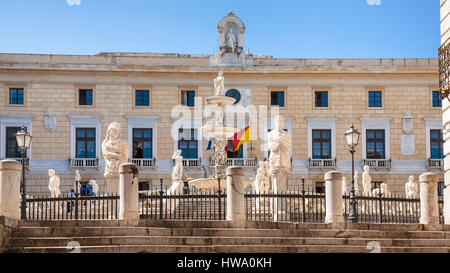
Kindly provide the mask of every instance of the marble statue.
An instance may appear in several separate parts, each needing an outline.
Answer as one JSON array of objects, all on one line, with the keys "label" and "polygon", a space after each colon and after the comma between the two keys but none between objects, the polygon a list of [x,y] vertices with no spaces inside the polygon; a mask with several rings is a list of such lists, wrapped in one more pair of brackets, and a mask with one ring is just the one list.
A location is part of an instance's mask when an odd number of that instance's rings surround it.
[{"label": "marble statue", "polygon": [[406,197],[409,198],[419,198],[419,188],[418,184],[414,182],[414,176],[410,175],[412,176],[409,176],[409,180],[405,185]]},{"label": "marble statue", "polygon": [[233,54],[235,52],[236,44],[237,44],[236,37],[233,32],[233,29],[230,29],[229,33],[228,33],[226,38],[227,44],[227,46]]},{"label": "marble statue", "polygon": [[172,157],[175,163],[173,168],[172,177],[172,182],[177,181],[181,182],[182,178],[183,168],[183,163],[182,165],[183,158],[181,155],[181,150],[176,150],[178,151],[175,151]]},{"label": "marble statue", "polygon": [[104,176],[107,178],[110,177],[119,177],[119,166],[124,163],[128,163],[128,154],[129,152],[128,143],[118,138],[120,129],[120,125],[116,122],[112,122],[108,127],[107,133],[105,138],[102,144],[102,150],[106,163]]},{"label": "marble statue", "polygon": [[343,176],[342,185],[342,195],[347,195],[348,191],[348,187],[347,183],[346,178],[347,177]]},{"label": "marble statue", "polygon": [[80,193],[81,187],[81,182],[80,184],[81,178],[81,176],[78,169],[77,171],[76,169],[75,174],[75,178],[74,191],[78,193]]},{"label": "marble statue", "polygon": [[359,192],[359,175],[358,171],[355,171],[354,174],[354,184],[355,194],[356,196]]},{"label": "marble statue", "polygon": [[[269,173],[272,178],[272,189],[275,194],[285,192],[287,188],[287,176],[290,172],[291,164],[289,153],[289,149],[291,148],[291,138],[290,134],[283,130],[284,120],[282,116],[278,115],[273,119],[274,128],[268,134],[268,147],[270,151],[269,162]],[[273,209],[274,213],[274,221],[278,221],[279,214],[285,214],[285,207],[283,207],[281,198],[275,198],[273,203],[274,205]]]},{"label": "marble statue", "polygon": [[283,126],[285,121],[282,116],[278,115],[273,119],[274,129],[268,133],[268,147],[270,151],[269,162],[270,169],[270,173],[273,177],[280,172],[284,172],[287,173],[291,166],[291,163],[289,154],[289,150],[291,147],[291,137],[289,133],[283,130]]},{"label": "marble statue", "polygon": [[366,165],[363,167],[364,171],[362,175],[363,194],[364,195],[370,195],[371,189],[371,177],[369,174],[370,167]]},{"label": "marble statue", "polygon": [[55,170],[53,169],[49,169],[48,174],[50,178],[49,181],[49,186],[48,186],[50,191],[51,197],[59,197],[61,193],[60,188],[60,177],[55,174]]},{"label": "marble statue", "polygon": [[215,96],[225,96],[225,92],[224,81],[223,72],[221,71],[218,72],[218,77],[214,80]]},{"label": "marble statue", "polygon": [[96,197],[97,195],[99,190],[99,186],[98,185],[96,182],[96,180],[91,179],[88,184],[92,186],[92,192],[93,192]]},{"label": "marble statue", "polygon": [[44,121],[44,127],[49,131],[53,131],[57,128],[56,127],[57,122],[52,109],[50,108],[46,108],[44,111],[44,118],[43,123]]},{"label": "marble statue", "polygon": [[268,193],[270,187],[269,172],[269,162],[267,161],[260,161],[259,164],[259,168],[257,169],[257,173],[252,185],[256,193]]},{"label": "marble statue", "polygon": [[372,191],[372,193],[374,196],[378,196],[380,193],[380,189],[381,191],[381,195],[386,196],[384,197],[389,196],[390,196],[390,191],[388,189],[388,185],[386,183],[382,183],[380,186],[380,188],[377,188]]}]

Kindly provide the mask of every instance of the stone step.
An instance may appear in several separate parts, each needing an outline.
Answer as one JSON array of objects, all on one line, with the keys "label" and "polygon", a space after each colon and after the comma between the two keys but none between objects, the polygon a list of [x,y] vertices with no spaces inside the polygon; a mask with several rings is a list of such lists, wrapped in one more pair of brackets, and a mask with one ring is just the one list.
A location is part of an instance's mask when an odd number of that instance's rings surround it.
[{"label": "stone step", "polygon": [[50,247],[67,246],[69,242],[74,241],[78,242],[82,246],[128,245],[231,245],[254,245],[258,244],[263,245],[335,245],[366,246],[370,242],[374,241],[383,247],[389,247],[393,246],[400,247],[450,247],[450,239],[397,239],[375,238],[319,238],[297,237],[266,237],[262,238],[248,237],[200,237],[194,236],[190,237],[180,236],[94,236],[92,237],[31,237],[15,238],[11,239],[9,245],[17,247]]},{"label": "stone step", "polygon": [[[231,245],[209,246],[202,246],[194,245],[190,246],[168,245],[120,245],[98,246],[81,246],[79,250],[82,253],[368,253],[372,251],[365,246],[357,246],[317,245],[268,245],[256,245]],[[383,247],[379,250],[383,253],[449,253],[449,247]],[[12,247],[6,249],[6,252],[15,253],[68,253],[74,250],[66,247]]]},{"label": "stone step", "polygon": [[79,237],[102,236],[193,236],[252,237],[310,237],[341,238],[388,238],[411,239],[450,239],[450,232],[436,231],[392,231],[370,230],[353,230],[349,229],[345,230],[331,229],[256,229],[234,228],[169,228],[147,227],[20,227],[13,230],[12,238],[23,237]]}]

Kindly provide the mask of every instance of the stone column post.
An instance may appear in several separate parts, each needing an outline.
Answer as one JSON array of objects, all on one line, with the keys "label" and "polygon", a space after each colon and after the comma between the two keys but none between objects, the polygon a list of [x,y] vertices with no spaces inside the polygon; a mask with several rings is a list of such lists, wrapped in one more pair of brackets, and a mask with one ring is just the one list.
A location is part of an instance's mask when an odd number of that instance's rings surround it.
[{"label": "stone column post", "polygon": [[336,171],[331,171],[324,174],[325,180],[325,200],[326,206],[325,223],[344,223],[344,218],[342,206],[343,202],[342,193],[342,181],[343,173]]},{"label": "stone column post", "polygon": [[16,219],[20,219],[20,185],[22,166],[21,164],[14,160],[2,160],[0,163],[0,216],[5,216],[9,218]]},{"label": "stone column post", "polygon": [[226,169],[227,181],[227,208],[226,221],[233,221],[234,224],[238,226],[244,226],[246,218],[244,208],[244,186],[243,182],[244,174],[244,169],[241,167],[229,167]]},{"label": "stone column post", "polygon": [[138,170],[137,165],[130,163],[120,164],[119,170],[120,176],[120,202],[119,219],[126,220],[139,221],[139,206],[138,202],[139,197],[138,188]]},{"label": "stone column post", "polygon": [[439,224],[439,218],[438,195],[437,191],[438,179],[438,175],[430,172],[428,172],[419,176],[420,190],[420,224],[431,225],[435,225]]}]

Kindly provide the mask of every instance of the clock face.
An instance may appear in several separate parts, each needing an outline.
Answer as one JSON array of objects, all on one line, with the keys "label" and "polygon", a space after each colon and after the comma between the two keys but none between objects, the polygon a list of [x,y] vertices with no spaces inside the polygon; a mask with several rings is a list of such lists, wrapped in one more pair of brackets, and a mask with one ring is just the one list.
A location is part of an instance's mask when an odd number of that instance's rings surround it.
[{"label": "clock face", "polygon": [[239,91],[234,89],[231,89],[227,91],[225,95],[228,97],[231,97],[236,99],[236,100],[234,104],[235,104],[239,103],[241,99],[241,95]]}]

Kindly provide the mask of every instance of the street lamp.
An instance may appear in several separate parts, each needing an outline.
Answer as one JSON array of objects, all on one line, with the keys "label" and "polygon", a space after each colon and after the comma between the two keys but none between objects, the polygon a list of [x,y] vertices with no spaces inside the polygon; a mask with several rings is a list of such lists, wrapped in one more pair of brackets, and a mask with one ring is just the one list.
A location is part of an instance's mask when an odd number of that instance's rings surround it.
[{"label": "street lamp", "polygon": [[358,144],[360,133],[355,129],[353,123],[351,127],[345,134],[350,151],[352,155],[352,179],[350,197],[350,208],[348,220],[353,223],[357,223],[357,207],[356,209],[357,204],[355,194],[354,167],[354,155],[356,147]]},{"label": "street lamp", "polygon": [[30,146],[31,141],[32,137],[27,131],[27,128],[23,125],[20,130],[15,134],[17,143],[17,146],[21,149],[22,163],[22,176],[20,188],[21,192],[21,219],[26,219],[26,180],[25,176],[26,156],[26,151]]}]

